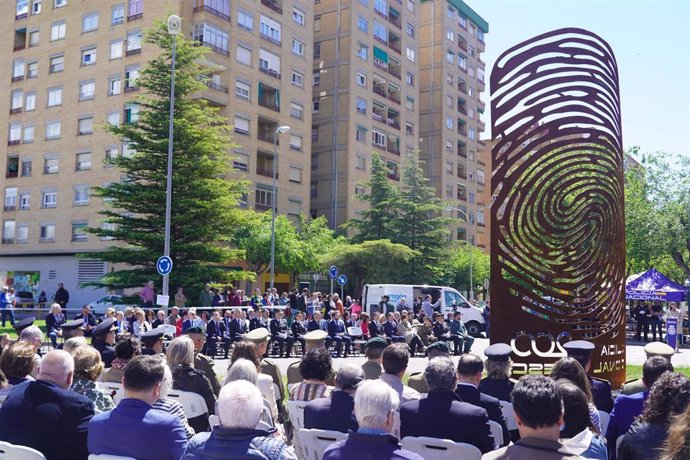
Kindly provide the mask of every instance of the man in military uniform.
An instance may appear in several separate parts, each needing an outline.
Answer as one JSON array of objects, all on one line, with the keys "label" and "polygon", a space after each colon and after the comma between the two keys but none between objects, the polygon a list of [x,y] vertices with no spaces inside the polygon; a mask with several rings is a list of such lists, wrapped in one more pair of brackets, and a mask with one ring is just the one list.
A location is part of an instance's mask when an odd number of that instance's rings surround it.
[{"label": "man in military uniform", "polygon": [[[261,367],[261,373],[268,375],[273,379],[273,383],[278,389],[276,396],[276,402],[278,407],[279,417],[279,421],[283,421],[287,419],[285,410],[282,403],[286,394],[282,374],[279,367],[270,358],[263,358],[260,363]],[[245,340],[254,344],[257,348],[257,354],[262,357],[267,351],[270,338],[270,331],[262,326],[252,330],[245,335]]]},{"label": "man in military uniform", "polygon": [[162,328],[157,328],[141,333],[141,342],[143,346],[141,350],[141,355],[156,355],[164,357],[163,348],[163,340],[164,333]]},{"label": "man in military uniform", "polygon": [[510,378],[512,364],[510,357],[512,350],[510,345],[503,343],[496,343],[485,349],[485,354],[487,358],[485,362],[485,367],[488,375],[480,383],[478,388],[481,393],[484,393],[504,401],[511,402],[511,393],[515,385],[516,381]]},{"label": "man in military uniform", "polygon": [[[654,356],[661,356],[670,361],[675,352],[673,348],[662,342],[649,342],[644,348],[647,358]],[[621,389],[621,394],[630,395],[648,390],[641,379],[635,379],[625,382]]]},{"label": "man in military uniform", "polygon": [[184,333],[191,338],[194,343],[195,354],[194,365],[195,369],[202,370],[209,380],[212,386],[214,392],[217,396],[220,390],[220,385],[214,369],[214,362],[212,358],[201,353],[206,341],[205,329],[201,326],[192,326]]},{"label": "man in military uniform", "polygon": [[382,368],[382,359],[383,351],[387,346],[387,342],[385,338],[381,337],[373,337],[366,342],[365,347],[365,356],[368,360],[361,366],[367,380],[374,380],[378,379],[383,371]]},{"label": "man in military uniform", "polygon": [[[304,336],[305,342],[305,354],[312,349],[317,348],[324,348],[327,338],[328,340],[327,333],[321,329],[309,332]],[[287,371],[288,385],[294,384],[302,382],[303,378],[299,369],[300,361],[295,361],[289,365]],[[335,384],[335,377],[336,373],[334,369],[325,381],[327,385],[334,386]]]},{"label": "man in military uniform", "polygon": [[84,331],[82,327],[84,321],[80,320],[72,320],[66,322],[62,324],[61,329],[62,331],[63,343],[58,345],[57,349],[63,349],[64,342],[73,337],[84,337]]},{"label": "man in military uniform", "polygon": [[[449,357],[450,351],[447,342],[434,342],[428,346],[425,352],[429,361],[437,357]],[[429,391],[427,383],[423,376],[424,372],[415,372],[410,375],[408,381],[407,385],[420,393],[428,393]]]},{"label": "man in military uniform", "polygon": [[610,413],[613,408],[613,399],[611,389],[611,385],[608,380],[596,378],[590,375],[591,365],[591,358],[595,345],[589,341],[581,340],[566,342],[563,346],[569,356],[577,360],[582,366],[587,374],[590,384],[594,403],[597,409]]},{"label": "man in military uniform", "polygon": [[114,323],[115,322],[114,318],[107,318],[91,330],[92,336],[91,345],[98,350],[104,363],[105,368],[110,368],[115,357],[115,350],[114,346],[116,336],[115,332],[117,328]]}]

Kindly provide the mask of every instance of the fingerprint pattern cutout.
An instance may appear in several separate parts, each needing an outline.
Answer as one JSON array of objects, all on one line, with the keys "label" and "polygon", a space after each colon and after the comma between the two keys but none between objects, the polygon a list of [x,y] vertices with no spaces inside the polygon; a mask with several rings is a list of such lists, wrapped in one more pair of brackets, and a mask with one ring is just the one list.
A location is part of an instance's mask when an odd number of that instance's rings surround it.
[{"label": "fingerprint pattern cutout", "polygon": [[581,29],[567,28],[542,34],[510,48],[496,62],[490,78],[493,148],[492,190],[495,200],[491,210],[491,307],[504,325],[492,320],[492,340],[495,323],[504,341],[518,330],[536,331],[534,325],[555,336],[564,331],[573,339],[624,339],[624,291],[625,269],[624,208],[624,177],[619,86],[617,65],[611,47],[597,35]]}]

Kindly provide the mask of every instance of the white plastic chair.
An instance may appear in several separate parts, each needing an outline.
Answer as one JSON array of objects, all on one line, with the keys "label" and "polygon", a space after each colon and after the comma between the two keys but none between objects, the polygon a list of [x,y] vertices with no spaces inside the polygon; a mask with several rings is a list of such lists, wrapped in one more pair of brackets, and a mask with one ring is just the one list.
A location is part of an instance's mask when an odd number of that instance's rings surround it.
[{"label": "white plastic chair", "polygon": [[489,419],[489,424],[491,433],[494,438],[494,448],[498,448],[502,445],[504,441],[503,436],[503,431],[501,425],[497,422]]},{"label": "white plastic chair", "polygon": [[106,454],[90,454],[88,458],[88,460],[138,460],[132,457],[121,456]]},{"label": "white plastic chair", "polygon": [[393,435],[400,440],[401,438],[401,425],[400,412],[396,410],[394,414],[394,420],[391,434]]},{"label": "white plastic chair", "polygon": [[409,450],[418,454],[426,460],[446,460],[456,458],[466,460],[481,460],[482,454],[478,448],[472,445],[464,443],[456,443],[450,440],[427,437],[405,437],[401,442],[403,449]]},{"label": "white plastic chair", "polygon": [[502,413],[509,431],[517,430],[518,429],[513,406],[512,403],[504,401],[500,401]]},{"label": "white plastic chair", "polygon": [[302,451],[305,460],[321,460],[326,449],[332,444],[347,438],[347,434],[345,433],[335,431],[312,429],[301,429],[298,433],[300,443],[303,447]]},{"label": "white plastic chair", "polygon": [[46,457],[42,453],[35,449],[23,446],[15,445],[5,442],[0,441],[0,459],[15,460],[46,460]]},{"label": "white plastic chair", "polygon": [[308,401],[287,401],[287,410],[295,431],[297,431],[304,428],[304,408]]},{"label": "white plastic chair", "polygon": [[163,326],[158,326],[163,329],[164,335],[169,335],[173,337],[177,336],[176,335],[176,326],[174,325],[161,325]]},{"label": "white plastic chair", "polygon": [[348,327],[347,330],[348,335],[352,338],[352,348],[353,354],[359,353],[366,343],[366,341],[362,339],[363,335],[363,331],[362,331],[361,327]]},{"label": "white plastic chair", "polygon": [[123,387],[121,383],[110,382],[106,382],[100,381],[97,385],[102,389],[106,391],[112,395],[114,391],[113,400],[116,406],[121,401],[124,397],[124,391]]},{"label": "white plastic chair", "polygon": [[600,410],[598,411],[601,429],[601,433],[605,435],[610,421],[610,414],[604,411]]},{"label": "white plastic chair", "polygon": [[179,401],[183,408],[185,415],[189,419],[207,414],[209,412],[205,401],[203,397],[197,393],[191,392],[174,390],[170,392],[167,397],[171,399]]}]

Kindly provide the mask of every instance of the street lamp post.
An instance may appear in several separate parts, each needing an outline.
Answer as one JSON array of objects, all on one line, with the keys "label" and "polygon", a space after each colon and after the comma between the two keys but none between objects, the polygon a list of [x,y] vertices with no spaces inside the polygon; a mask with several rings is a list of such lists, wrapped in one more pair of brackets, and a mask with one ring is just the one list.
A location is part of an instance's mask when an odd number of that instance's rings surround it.
[{"label": "street lamp post", "polygon": [[274,287],[275,275],[275,225],[276,217],[277,187],[276,183],[277,175],[277,145],[278,135],[286,133],[290,130],[290,126],[280,126],[274,131],[273,148],[273,157],[272,180],[272,189],[273,193],[272,202],[271,238],[271,250],[270,273],[270,286],[271,292]]},{"label": "street lamp post", "polygon": [[[167,161],[166,200],[164,242],[164,256],[169,257],[170,253],[171,202],[172,194],[173,156],[174,124],[175,81],[176,53],[176,37],[181,31],[181,21],[179,17],[175,15],[170,15],[167,20],[168,33],[172,36],[171,74],[170,97],[169,120],[169,131]],[[162,293],[165,297],[169,295],[169,274],[163,276]]]}]

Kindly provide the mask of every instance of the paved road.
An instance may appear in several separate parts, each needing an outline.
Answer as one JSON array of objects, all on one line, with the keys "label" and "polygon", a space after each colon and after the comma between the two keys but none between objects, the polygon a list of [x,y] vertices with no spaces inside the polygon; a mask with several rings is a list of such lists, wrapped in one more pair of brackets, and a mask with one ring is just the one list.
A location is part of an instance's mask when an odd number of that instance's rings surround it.
[{"label": "paved road", "polygon": [[[642,365],[646,358],[644,351],[644,345],[636,342],[629,341],[627,346],[626,355],[628,364],[637,365]],[[690,367],[690,348],[683,348],[674,356],[672,361],[675,366],[680,367]],[[416,357],[411,359],[408,368],[408,373],[423,371],[427,362],[426,358]],[[476,339],[472,348],[472,353],[478,354],[483,359],[485,358],[484,351],[489,345],[489,339]],[[225,376],[228,364],[228,360],[216,360],[215,368],[218,375]],[[293,362],[299,360],[296,358],[288,359],[275,359],[284,375],[288,366]],[[353,362],[360,364],[365,361],[364,356],[356,356],[354,357],[348,357],[347,360]],[[334,366],[337,370],[345,360],[344,358],[334,358]]]}]

